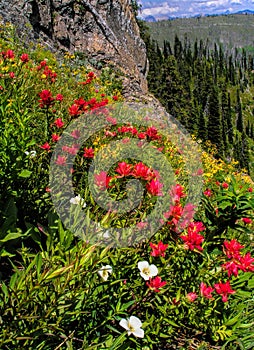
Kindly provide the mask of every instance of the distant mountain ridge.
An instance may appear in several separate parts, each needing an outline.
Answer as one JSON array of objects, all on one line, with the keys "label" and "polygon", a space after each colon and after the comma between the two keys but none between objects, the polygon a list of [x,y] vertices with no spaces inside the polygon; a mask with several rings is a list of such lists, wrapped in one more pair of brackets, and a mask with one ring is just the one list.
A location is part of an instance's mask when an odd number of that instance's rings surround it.
[{"label": "distant mountain ridge", "polygon": [[[190,18],[209,17],[215,17],[227,15],[242,14],[254,14],[254,10],[244,9],[246,10],[243,10],[232,13],[228,11],[218,14],[198,14],[188,17],[169,16],[168,19],[169,20],[173,20],[181,18]],[[152,15],[150,15],[143,18],[146,22],[155,22],[160,21],[162,20],[158,20]]]}]

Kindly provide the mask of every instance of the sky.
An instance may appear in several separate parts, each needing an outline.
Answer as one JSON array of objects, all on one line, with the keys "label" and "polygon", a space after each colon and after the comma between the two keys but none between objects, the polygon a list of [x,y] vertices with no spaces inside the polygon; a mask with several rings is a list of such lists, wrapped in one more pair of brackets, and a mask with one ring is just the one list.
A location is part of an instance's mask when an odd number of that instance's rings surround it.
[{"label": "sky", "polygon": [[172,0],[168,1],[162,0],[137,0],[142,6],[140,17],[144,18],[151,15],[157,19],[167,19],[170,17],[191,17],[196,15],[217,14],[225,13],[227,11],[230,13],[234,13],[239,11],[248,9],[254,11],[254,0],[193,0],[195,1],[187,0]]}]

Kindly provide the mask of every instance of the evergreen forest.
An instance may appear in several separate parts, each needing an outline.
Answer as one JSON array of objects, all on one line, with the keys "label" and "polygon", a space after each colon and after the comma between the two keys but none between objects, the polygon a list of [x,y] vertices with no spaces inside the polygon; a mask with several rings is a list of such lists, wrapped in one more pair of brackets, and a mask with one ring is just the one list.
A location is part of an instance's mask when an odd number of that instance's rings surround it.
[{"label": "evergreen forest", "polygon": [[181,41],[176,34],[172,46],[170,37],[164,41],[162,48],[150,35],[149,29],[145,22],[139,21],[142,35],[147,47],[149,62],[149,70],[148,77],[149,89],[173,117],[177,118],[188,131],[202,141],[206,145],[213,144],[215,156],[223,159],[228,162],[234,160],[238,161],[238,167],[253,176],[253,145],[254,103],[253,97],[254,89],[254,55],[244,49],[228,50],[221,45],[215,43],[211,49],[209,40],[196,40],[193,43],[187,35]]}]

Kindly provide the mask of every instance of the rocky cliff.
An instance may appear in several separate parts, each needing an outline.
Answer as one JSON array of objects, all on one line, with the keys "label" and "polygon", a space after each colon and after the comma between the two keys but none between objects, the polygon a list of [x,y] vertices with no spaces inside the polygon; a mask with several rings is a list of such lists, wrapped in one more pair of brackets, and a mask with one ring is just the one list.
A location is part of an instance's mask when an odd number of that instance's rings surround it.
[{"label": "rocky cliff", "polygon": [[140,37],[139,29],[131,6],[131,0],[12,0],[1,0],[0,5],[0,15],[4,21],[11,22],[17,26],[18,34],[24,38],[24,32],[26,41],[37,40],[41,41],[54,50],[64,50],[72,53],[77,52],[81,52],[94,60],[108,64],[112,64],[120,69],[124,75],[124,93],[127,95],[131,93],[139,93],[146,94],[147,90],[146,75],[148,67],[145,46]]}]

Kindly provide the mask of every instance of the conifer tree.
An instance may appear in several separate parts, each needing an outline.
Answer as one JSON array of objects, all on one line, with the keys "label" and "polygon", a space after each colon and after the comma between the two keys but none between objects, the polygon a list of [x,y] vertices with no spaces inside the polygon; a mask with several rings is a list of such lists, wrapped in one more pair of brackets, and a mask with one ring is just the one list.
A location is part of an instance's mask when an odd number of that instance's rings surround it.
[{"label": "conifer tree", "polygon": [[239,89],[237,89],[237,94],[236,109],[236,113],[237,121],[236,125],[237,129],[239,132],[243,132],[243,121],[242,108],[241,104],[240,95]]},{"label": "conifer tree", "polygon": [[228,97],[227,98],[228,104],[226,116],[227,122],[227,128],[228,140],[229,144],[233,144],[234,136],[234,129],[232,121],[232,117],[231,100],[230,93],[228,93]]},{"label": "conifer tree", "polygon": [[174,55],[177,60],[181,58],[183,51],[183,49],[182,44],[177,35],[175,35],[174,46]]},{"label": "conifer tree", "polygon": [[249,149],[248,140],[246,135],[245,132],[242,132],[241,137],[241,150],[240,157],[239,161],[241,168],[246,169],[249,174],[249,162],[250,164]]},{"label": "conifer tree", "polygon": [[172,52],[172,50],[170,44],[170,42],[164,40],[163,51],[163,55],[166,60],[170,55],[174,54]]},{"label": "conifer tree", "polygon": [[222,129],[222,133],[224,149],[224,151],[227,155],[228,145],[228,126],[227,122],[228,116],[228,104],[226,87],[225,85],[222,89],[221,98],[221,111]]},{"label": "conifer tree", "polygon": [[221,119],[219,107],[219,101],[218,90],[216,86],[212,85],[208,103],[208,138],[212,143],[216,145],[218,152],[218,156],[223,156],[223,149],[222,130]]}]

